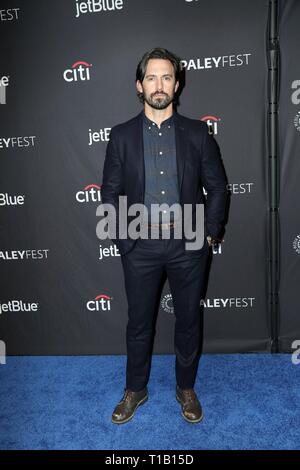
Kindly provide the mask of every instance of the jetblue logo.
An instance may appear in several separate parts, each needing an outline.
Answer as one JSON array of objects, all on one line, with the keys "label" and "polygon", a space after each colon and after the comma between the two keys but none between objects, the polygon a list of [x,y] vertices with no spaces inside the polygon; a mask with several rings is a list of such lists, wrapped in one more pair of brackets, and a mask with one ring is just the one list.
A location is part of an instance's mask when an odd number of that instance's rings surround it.
[{"label": "jetblue logo", "polygon": [[6,93],[7,87],[9,84],[9,76],[4,76],[0,77],[0,104],[6,104]]}]

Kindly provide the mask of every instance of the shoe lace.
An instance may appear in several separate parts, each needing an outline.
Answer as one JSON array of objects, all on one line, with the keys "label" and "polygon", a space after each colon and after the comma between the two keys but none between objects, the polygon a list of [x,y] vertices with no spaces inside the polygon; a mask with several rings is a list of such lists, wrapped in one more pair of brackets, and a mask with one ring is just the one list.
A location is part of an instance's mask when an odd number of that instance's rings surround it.
[{"label": "shoe lace", "polygon": [[135,393],[130,390],[125,390],[124,397],[123,395],[123,400],[121,401],[127,402],[131,400],[133,396],[133,394]]},{"label": "shoe lace", "polygon": [[193,389],[186,389],[188,390],[184,390],[183,395],[184,393],[184,397],[186,401],[195,401],[196,399],[197,398],[195,393]]}]

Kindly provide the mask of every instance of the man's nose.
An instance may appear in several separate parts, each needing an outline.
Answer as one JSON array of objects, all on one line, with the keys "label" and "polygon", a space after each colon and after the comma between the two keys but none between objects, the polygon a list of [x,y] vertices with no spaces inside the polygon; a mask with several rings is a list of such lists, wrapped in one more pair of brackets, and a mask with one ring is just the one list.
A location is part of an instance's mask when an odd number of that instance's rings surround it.
[{"label": "man's nose", "polygon": [[159,79],[157,85],[158,91],[162,91],[163,87],[162,80]]}]

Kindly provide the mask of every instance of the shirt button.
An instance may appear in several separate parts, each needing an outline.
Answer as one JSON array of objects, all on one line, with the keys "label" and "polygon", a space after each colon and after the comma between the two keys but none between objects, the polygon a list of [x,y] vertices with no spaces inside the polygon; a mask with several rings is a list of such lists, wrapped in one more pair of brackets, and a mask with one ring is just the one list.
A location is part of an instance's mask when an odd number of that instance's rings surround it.
[{"label": "shirt button", "polygon": [[168,125],[168,128],[170,128],[170,125]]},{"label": "shirt button", "polygon": [[152,125],[155,125],[154,121],[153,123],[152,121]]},{"label": "shirt button", "polygon": [[160,174],[164,174],[164,171],[160,171]]},{"label": "shirt button", "polygon": [[161,151],[158,153],[161,155],[164,153]]},{"label": "shirt button", "polygon": [[160,136],[163,134],[161,133],[157,134]]},{"label": "shirt button", "polygon": [[163,213],[166,213],[168,211],[164,210],[163,209]]},{"label": "shirt button", "polygon": [[151,127],[148,128],[151,129]]},{"label": "shirt button", "polygon": [[163,190],[160,192],[163,194],[165,194],[165,191]]}]

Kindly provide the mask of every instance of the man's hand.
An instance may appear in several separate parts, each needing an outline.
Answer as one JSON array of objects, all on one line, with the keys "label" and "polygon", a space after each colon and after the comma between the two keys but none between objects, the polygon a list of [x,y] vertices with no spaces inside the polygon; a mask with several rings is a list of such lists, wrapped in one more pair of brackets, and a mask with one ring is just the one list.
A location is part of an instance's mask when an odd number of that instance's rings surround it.
[{"label": "man's hand", "polygon": [[219,239],[215,237],[214,238],[210,236],[207,236],[207,239],[209,246],[213,246],[221,243],[225,240],[223,239]]}]

